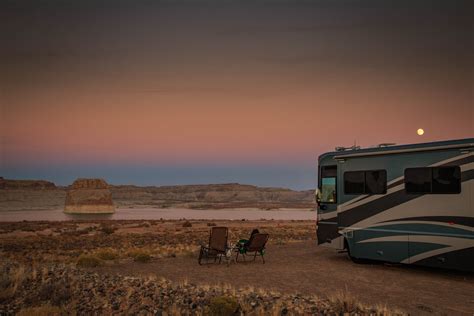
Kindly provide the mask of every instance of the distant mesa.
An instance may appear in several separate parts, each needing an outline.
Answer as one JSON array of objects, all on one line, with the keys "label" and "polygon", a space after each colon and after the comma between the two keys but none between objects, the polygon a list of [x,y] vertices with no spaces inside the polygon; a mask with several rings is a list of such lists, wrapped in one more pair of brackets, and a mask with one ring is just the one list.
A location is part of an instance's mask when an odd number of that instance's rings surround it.
[{"label": "distant mesa", "polygon": [[6,179],[0,176],[0,189],[13,190],[52,190],[57,189],[56,185],[52,182],[47,181],[43,180],[18,180]]},{"label": "distant mesa", "polygon": [[67,213],[82,214],[107,214],[115,212],[115,207],[112,198],[112,194],[106,181],[102,179],[81,179],[74,180],[74,183],[67,189],[64,212]]}]

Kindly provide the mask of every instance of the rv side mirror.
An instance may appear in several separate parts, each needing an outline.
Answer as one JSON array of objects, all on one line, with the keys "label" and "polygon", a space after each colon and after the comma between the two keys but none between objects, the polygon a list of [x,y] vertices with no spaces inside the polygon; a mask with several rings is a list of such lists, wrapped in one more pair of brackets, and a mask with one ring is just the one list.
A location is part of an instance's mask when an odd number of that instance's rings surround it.
[{"label": "rv side mirror", "polygon": [[315,199],[318,206],[321,204],[321,192],[318,187],[315,192]]}]

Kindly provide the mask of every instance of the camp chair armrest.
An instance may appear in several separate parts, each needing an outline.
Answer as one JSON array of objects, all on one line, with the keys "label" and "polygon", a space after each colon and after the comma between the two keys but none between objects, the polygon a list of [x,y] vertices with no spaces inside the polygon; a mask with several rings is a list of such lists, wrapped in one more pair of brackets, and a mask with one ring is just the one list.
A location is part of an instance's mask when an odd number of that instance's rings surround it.
[{"label": "camp chair armrest", "polygon": [[[217,250],[206,245],[200,245],[201,249],[207,250],[210,251],[222,252],[221,250]],[[227,250],[232,248],[226,247],[224,251],[228,251]]]}]

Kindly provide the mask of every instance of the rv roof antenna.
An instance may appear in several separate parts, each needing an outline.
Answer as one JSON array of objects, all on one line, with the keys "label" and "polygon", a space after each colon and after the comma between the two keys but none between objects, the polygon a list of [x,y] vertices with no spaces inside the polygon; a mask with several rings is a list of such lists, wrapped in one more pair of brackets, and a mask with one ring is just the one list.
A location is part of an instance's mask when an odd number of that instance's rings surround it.
[{"label": "rv roof antenna", "polygon": [[356,139],[354,139],[354,142],[352,146],[351,147],[347,147],[341,146],[335,147],[335,150],[339,152],[339,151],[354,150],[358,150],[362,147],[356,145]]},{"label": "rv roof antenna", "polygon": [[355,143],[353,146],[349,147],[345,147],[341,146],[335,147],[335,150],[338,151],[355,150],[359,150],[360,148],[360,146],[356,146]]}]

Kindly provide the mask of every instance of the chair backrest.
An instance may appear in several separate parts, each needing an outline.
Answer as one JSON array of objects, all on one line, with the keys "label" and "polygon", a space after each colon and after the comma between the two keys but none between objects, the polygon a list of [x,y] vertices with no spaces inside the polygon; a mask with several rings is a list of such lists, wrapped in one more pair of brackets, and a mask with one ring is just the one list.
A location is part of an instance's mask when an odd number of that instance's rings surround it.
[{"label": "chair backrest", "polygon": [[222,252],[226,251],[227,246],[228,234],[228,228],[226,227],[212,227],[209,242],[209,247],[210,249]]},{"label": "chair backrest", "polygon": [[251,236],[251,237],[247,246],[247,250],[250,251],[260,251],[264,249],[267,242],[269,238],[269,234],[263,233],[256,233]]}]

